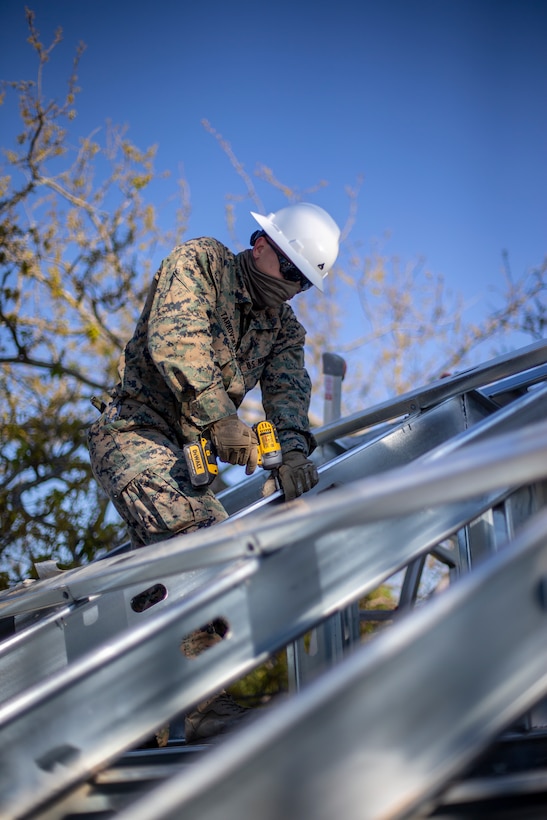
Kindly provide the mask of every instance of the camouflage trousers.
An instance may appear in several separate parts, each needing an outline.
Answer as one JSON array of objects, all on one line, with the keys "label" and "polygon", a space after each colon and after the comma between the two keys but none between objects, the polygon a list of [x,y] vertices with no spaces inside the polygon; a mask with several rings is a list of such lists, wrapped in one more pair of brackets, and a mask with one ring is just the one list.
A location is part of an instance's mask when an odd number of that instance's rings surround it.
[{"label": "camouflage trousers", "polygon": [[88,443],[92,470],[98,483],[109,497],[117,511],[128,527],[133,546],[140,546],[156,543],[179,534],[189,533],[227,519],[227,513],[210,488],[194,488],[190,481],[181,445],[177,442],[176,435],[152,409],[133,402],[122,404],[111,403],[88,430]]}]

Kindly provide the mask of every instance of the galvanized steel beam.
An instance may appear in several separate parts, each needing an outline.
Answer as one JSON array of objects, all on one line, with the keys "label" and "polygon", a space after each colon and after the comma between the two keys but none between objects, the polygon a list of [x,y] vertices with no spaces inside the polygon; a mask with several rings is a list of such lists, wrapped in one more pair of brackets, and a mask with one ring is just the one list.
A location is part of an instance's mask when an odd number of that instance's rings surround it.
[{"label": "galvanized steel beam", "polygon": [[[0,706],[0,805],[6,817],[24,814],[101,767],[169,719],[246,672],[325,617],[377,585],[395,569],[406,565],[496,500],[499,487],[535,481],[547,475],[547,422],[463,449],[445,458],[364,480],[248,522],[247,530],[214,527],[207,535],[220,541],[235,534],[244,538],[256,556],[234,564],[207,586],[172,604],[141,625],[127,630]],[[228,638],[193,660],[183,656],[179,649],[182,637],[215,618],[224,618],[229,625]],[[121,576],[115,565],[105,567],[105,587],[145,578],[154,556],[135,554],[136,565]],[[165,557],[166,545],[150,551]]]},{"label": "galvanized steel beam", "polygon": [[309,688],[264,716],[263,720],[241,730],[186,772],[174,776],[117,816],[122,820],[231,820],[259,816],[264,820],[294,817],[303,820],[393,820],[412,816],[416,810],[427,805],[427,814],[442,798],[443,787],[468,768],[498,735],[547,693],[547,510],[533,518],[507,550],[495,556],[422,609],[411,614],[316,681]]}]

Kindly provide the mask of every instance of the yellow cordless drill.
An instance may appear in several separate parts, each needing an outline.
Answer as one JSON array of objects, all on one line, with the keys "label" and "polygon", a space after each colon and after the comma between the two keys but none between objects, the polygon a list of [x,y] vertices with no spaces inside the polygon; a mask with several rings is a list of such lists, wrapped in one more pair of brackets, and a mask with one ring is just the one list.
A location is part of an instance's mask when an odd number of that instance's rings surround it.
[{"label": "yellow cordless drill", "polygon": [[[184,455],[192,485],[197,488],[209,485],[217,477],[219,472],[214,449],[211,442],[206,437],[201,437],[195,441],[185,444],[183,448]],[[264,469],[272,472],[278,489],[280,487],[277,471],[282,464],[282,455],[281,448],[275,427],[271,422],[265,420],[257,423],[253,427],[258,443],[258,465]]]},{"label": "yellow cordless drill", "polygon": [[258,465],[264,469],[272,472],[277,489],[280,489],[280,483],[278,474],[278,470],[282,463],[282,452],[275,426],[269,421],[265,420],[259,422],[253,426],[258,442]]}]

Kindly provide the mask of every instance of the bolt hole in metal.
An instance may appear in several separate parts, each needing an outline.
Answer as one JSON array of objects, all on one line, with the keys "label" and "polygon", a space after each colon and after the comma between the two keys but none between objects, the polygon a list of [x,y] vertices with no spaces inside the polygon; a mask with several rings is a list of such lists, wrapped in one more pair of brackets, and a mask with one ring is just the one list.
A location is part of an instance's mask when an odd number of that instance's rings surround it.
[{"label": "bolt hole in metal", "polygon": [[[187,657],[192,659],[197,657],[205,651],[220,642],[228,635],[230,627],[228,622],[225,618],[219,617],[200,627],[187,635],[182,639],[180,647],[182,653]],[[136,613],[141,613],[166,599],[168,593],[166,587],[158,582],[132,598],[130,603],[132,610]]]},{"label": "bolt hole in metal", "polygon": [[230,626],[227,620],[221,617],[218,617],[190,633],[182,639],[180,647],[182,653],[189,659],[194,659],[229,636]]},{"label": "bolt hole in metal", "polygon": [[132,598],[130,605],[132,609],[135,613],[141,613],[149,609],[167,598],[167,589],[163,584],[157,583]]}]

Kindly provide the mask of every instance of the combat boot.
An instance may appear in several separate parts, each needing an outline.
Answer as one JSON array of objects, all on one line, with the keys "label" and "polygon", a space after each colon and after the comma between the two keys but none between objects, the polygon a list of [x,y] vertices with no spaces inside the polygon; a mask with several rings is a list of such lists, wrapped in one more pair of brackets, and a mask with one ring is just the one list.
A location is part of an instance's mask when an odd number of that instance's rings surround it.
[{"label": "combat boot", "polygon": [[254,710],[240,705],[225,690],[220,693],[202,702],[192,711],[187,714],[185,720],[185,739],[187,743],[192,743],[225,733],[253,714]]}]

